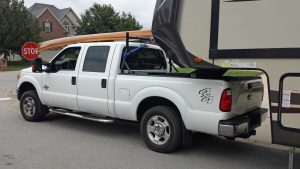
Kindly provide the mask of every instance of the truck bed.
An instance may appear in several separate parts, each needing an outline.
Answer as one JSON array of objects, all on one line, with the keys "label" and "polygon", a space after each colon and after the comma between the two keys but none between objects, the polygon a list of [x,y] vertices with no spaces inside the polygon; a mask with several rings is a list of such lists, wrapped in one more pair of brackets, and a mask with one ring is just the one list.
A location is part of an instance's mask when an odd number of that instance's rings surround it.
[{"label": "truck bed", "polygon": [[[262,80],[260,76],[226,76],[226,72],[231,69],[225,68],[200,68],[195,71],[191,73],[174,73],[152,72],[140,71],[132,72],[131,76],[145,76],[154,77],[152,79],[163,77],[176,78],[180,78],[206,80],[224,81],[232,91],[232,111],[229,113],[231,117],[237,116],[254,110],[260,107],[263,97],[263,90],[264,92]],[[201,82],[199,80],[198,84],[201,86]]]},{"label": "truck bed", "polygon": [[163,72],[156,72],[138,71],[134,71],[133,70],[132,75],[143,76],[154,76],[171,77],[190,78],[203,79],[222,80],[229,82],[239,81],[243,80],[252,80],[261,79],[261,77],[259,76],[226,76],[225,73],[231,69],[225,68],[199,68],[195,71],[190,73],[168,72],[169,73]]}]

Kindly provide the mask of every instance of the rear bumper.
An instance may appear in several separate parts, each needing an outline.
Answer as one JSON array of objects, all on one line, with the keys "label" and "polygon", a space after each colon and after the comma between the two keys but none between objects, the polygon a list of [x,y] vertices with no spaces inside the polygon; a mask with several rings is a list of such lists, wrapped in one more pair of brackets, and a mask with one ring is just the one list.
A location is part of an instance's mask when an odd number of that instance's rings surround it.
[{"label": "rear bumper", "polygon": [[260,126],[266,119],[268,110],[266,109],[260,108],[240,116],[236,117],[232,119],[227,120],[223,120],[219,122],[219,129],[218,127],[219,132],[219,136],[234,138],[238,137],[242,135],[246,135],[250,133],[256,128]]}]

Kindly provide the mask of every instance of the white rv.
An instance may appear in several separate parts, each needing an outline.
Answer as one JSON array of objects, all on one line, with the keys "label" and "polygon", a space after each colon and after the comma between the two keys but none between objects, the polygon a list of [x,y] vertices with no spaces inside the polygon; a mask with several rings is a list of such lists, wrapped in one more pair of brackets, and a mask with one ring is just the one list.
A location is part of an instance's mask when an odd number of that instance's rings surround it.
[{"label": "white rv", "polygon": [[[270,84],[269,96],[270,100],[273,143],[281,144],[291,146],[300,146],[300,128],[299,124],[300,116],[300,74],[294,74],[300,71],[300,20],[298,19],[300,15],[300,0],[158,0],[156,6],[152,30],[155,39],[173,61],[181,67],[206,68],[212,68],[216,66],[242,68],[260,68],[266,71]],[[198,64],[194,62],[196,56],[201,58],[207,62]],[[289,74],[282,77],[285,73],[296,72],[293,74]],[[279,90],[279,84],[281,84],[281,90]],[[279,83],[281,77],[282,83]]]}]

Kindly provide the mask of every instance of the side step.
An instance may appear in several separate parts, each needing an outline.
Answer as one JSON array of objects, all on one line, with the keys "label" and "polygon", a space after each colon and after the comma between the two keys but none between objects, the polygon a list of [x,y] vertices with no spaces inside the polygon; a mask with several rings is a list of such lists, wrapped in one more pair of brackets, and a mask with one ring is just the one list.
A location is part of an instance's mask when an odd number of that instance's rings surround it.
[{"label": "side step", "polygon": [[102,123],[114,123],[114,120],[112,119],[104,118],[89,114],[84,114],[76,113],[61,109],[55,109],[51,108],[48,110],[52,113],[60,114],[62,115],[78,118],[82,119],[89,120]]}]

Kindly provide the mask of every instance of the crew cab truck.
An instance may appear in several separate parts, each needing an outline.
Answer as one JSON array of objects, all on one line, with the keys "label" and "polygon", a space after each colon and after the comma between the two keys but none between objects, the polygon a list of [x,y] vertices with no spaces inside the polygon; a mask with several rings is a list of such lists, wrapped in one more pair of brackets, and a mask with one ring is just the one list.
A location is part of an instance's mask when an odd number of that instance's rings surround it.
[{"label": "crew cab truck", "polygon": [[[225,77],[222,69],[200,69],[190,73],[175,73],[171,71],[169,62],[164,51],[159,46],[141,43],[130,43],[130,52],[126,51],[126,42],[99,42],[95,43],[80,43],[67,46],[51,61],[42,68],[36,59],[33,68],[22,69],[17,85],[17,92],[20,103],[20,111],[25,120],[33,122],[41,121],[50,112],[106,123],[111,123],[117,120],[139,121],[141,135],[146,145],[152,150],[164,153],[169,153],[179,148],[182,144],[185,131],[199,132],[226,137],[232,139],[239,137],[249,137],[255,134],[255,128],[259,127],[266,119],[267,111],[261,107],[263,92],[263,85],[260,77]],[[125,60],[127,69],[123,69]]]}]

